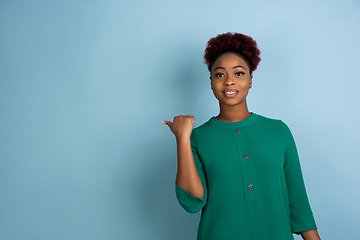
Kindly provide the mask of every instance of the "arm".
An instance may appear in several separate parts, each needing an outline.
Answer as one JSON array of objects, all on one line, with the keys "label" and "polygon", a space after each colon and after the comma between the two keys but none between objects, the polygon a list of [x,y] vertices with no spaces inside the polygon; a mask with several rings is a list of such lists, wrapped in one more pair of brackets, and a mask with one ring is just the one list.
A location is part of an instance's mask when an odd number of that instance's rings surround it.
[{"label": "arm", "polygon": [[195,120],[194,116],[188,115],[184,116],[180,115],[174,117],[173,123],[169,121],[163,121],[163,123],[168,125],[176,137],[177,145],[178,169],[175,184],[175,190],[176,196],[181,206],[188,212],[195,213],[201,210],[205,205],[207,201],[207,191],[205,173],[203,167],[203,165],[197,152],[197,147],[195,139],[195,129],[193,129],[193,124]]},{"label": "arm", "polygon": [[[289,128],[284,122],[281,122],[285,142],[284,159],[284,172],[285,176],[288,195],[291,228],[293,233],[298,234],[303,233],[301,234],[307,237],[310,234],[312,237],[317,228],[310,205],[307,195],[304,182],[299,158],[296,146],[295,141]],[[313,230],[315,231],[308,231]]]},{"label": "arm", "polygon": [[207,201],[207,191],[205,174],[202,163],[197,152],[194,130],[191,134],[190,138],[177,138],[178,166],[177,179],[176,177],[175,186],[176,196],[180,204],[187,212],[191,213],[195,213],[201,210],[205,205]]},{"label": "arm", "polygon": [[314,230],[311,230],[300,232],[301,235],[304,240],[321,240],[319,235],[316,229],[312,229]]},{"label": "arm", "polygon": [[191,146],[191,142],[190,138],[186,137],[177,138],[177,147],[178,167],[176,181],[177,185],[189,193],[196,197],[203,198],[204,194],[204,191],[202,183],[197,171],[192,151]]}]

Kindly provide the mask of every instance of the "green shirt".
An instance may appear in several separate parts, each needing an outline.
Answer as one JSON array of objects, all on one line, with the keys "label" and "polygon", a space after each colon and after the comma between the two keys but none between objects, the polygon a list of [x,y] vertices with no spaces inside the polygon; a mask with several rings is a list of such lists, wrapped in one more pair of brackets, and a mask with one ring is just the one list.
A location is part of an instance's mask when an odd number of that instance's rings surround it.
[{"label": "green shirt", "polygon": [[302,231],[317,229],[304,184],[301,167],[295,142],[289,127],[282,120],[268,118],[252,112],[249,118],[235,122],[224,122],[213,117],[203,124],[193,129],[190,137],[192,150],[197,170],[204,187],[204,198],[199,198],[189,193],[175,183],[175,193],[180,204],[188,213],[195,213],[202,210],[196,240],[287,240],[294,239],[292,233],[298,234]]}]

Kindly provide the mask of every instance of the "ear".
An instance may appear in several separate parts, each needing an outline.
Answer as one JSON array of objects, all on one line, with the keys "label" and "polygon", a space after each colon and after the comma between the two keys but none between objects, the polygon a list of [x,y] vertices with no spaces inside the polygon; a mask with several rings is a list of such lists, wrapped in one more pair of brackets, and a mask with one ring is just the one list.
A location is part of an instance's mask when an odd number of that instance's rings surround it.
[{"label": "ear", "polygon": [[211,90],[213,86],[212,85],[212,79],[210,75],[209,80],[210,78],[211,82],[210,80]]},{"label": "ear", "polygon": [[250,78],[249,84],[249,88],[253,87],[252,86],[252,81],[253,75],[251,75]]}]

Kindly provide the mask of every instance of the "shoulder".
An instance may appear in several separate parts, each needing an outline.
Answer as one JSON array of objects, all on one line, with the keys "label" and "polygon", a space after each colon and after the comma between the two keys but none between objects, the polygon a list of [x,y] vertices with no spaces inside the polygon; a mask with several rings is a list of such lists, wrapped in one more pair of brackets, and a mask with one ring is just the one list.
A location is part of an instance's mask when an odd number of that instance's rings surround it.
[{"label": "shoulder", "polygon": [[[279,132],[286,132],[290,131],[290,130],[286,123],[282,120],[278,118],[270,117],[255,113],[256,115],[255,121],[248,125],[247,126],[251,128],[255,128],[263,130],[267,130]],[[203,133],[205,134],[207,133],[218,132],[219,126],[213,123],[212,118],[210,118],[210,119],[198,126],[193,128],[193,133],[197,132],[199,134]]]},{"label": "shoulder", "polygon": [[198,131],[205,131],[211,129],[212,126],[213,128],[213,123],[212,125],[210,119],[198,126],[193,128],[193,131],[197,132]]},{"label": "shoulder", "polygon": [[276,128],[280,131],[281,131],[284,136],[285,137],[289,135],[290,134],[291,136],[291,131],[288,125],[281,119],[276,118],[272,118],[261,115],[258,114],[258,121],[259,123],[264,125],[267,127]]},{"label": "shoulder", "polygon": [[[279,127],[283,126],[287,127],[287,126],[283,120],[276,118],[269,117],[256,113],[256,120],[254,123],[262,125],[264,125],[267,127]],[[193,128],[193,130],[198,131],[200,132],[209,130],[217,126],[212,123],[211,120],[212,118],[209,119],[209,120],[198,126]]]},{"label": "shoulder", "polygon": [[191,136],[192,141],[196,142],[198,140],[196,139],[201,139],[201,142],[207,142],[207,140],[210,140],[214,138],[215,137],[223,137],[223,129],[215,124],[211,121],[212,117],[205,122],[196,127],[194,127],[192,131]]},{"label": "shoulder", "polygon": [[263,115],[257,114],[258,115],[257,119],[257,123],[258,127],[259,125],[267,129],[272,129],[283,132],[285,128],[289,128],[288,127],[284,121],[278,118],[268,117]]},{"label": "shoulder", "polygon": [[268,124],[273,124],[277,125],[281,124],[282,123],[279,123],[283,121],[280,119],[275,118],[267,117],[263,115],[257,114],[258,115],[257,120],[261,122],[261,123]]}]

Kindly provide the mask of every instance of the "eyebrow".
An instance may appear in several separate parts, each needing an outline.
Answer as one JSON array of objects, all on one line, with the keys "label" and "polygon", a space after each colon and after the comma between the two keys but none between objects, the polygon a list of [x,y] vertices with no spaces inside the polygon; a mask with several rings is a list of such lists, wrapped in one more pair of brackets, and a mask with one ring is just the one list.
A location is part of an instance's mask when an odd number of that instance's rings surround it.
[{"label": "eyebrow", "polygon": [[[246,68],[240,65],[238,66],[233,67],[233,69],[240,67],[245,69],[246,71]],[[215,71],[217,69],[224,69],[225,71],[225,68],[223,67],[218,67],[213,70]]]}]

